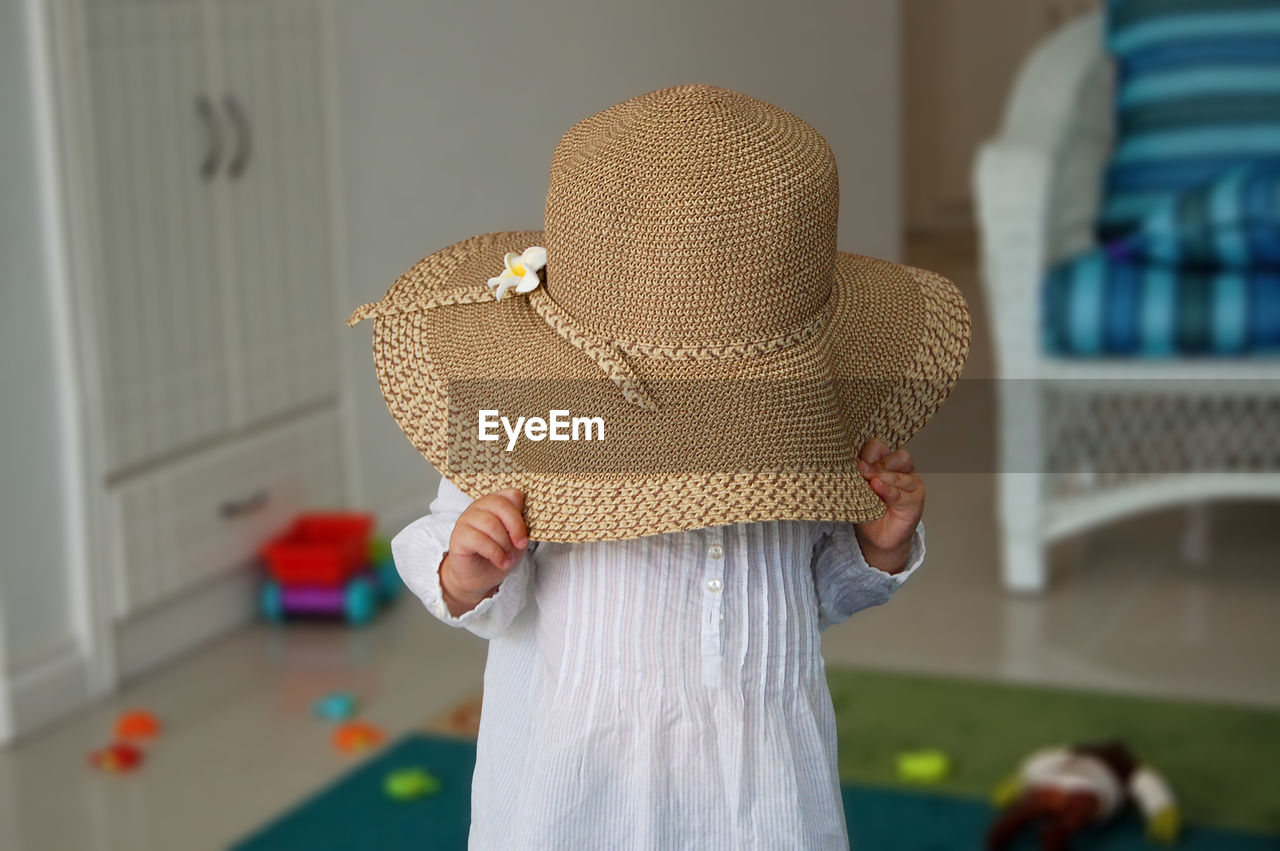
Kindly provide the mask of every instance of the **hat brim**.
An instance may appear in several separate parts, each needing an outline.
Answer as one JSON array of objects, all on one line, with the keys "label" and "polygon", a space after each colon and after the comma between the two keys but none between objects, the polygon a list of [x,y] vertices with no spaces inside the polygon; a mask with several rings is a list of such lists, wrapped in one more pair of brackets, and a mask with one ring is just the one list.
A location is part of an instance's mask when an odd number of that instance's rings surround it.
[{"label": "hat brim", "polygon": [[[544,244],[542,230],[486,234],[457,243],[423,259],[398,279],[380,301],[359,309],[351,319],[376,317],[372,344],[378,380],[390,412],[411,442],[438,471],[474,498],[511,486],[525,493],[525,515],[531,539],[560,542],[622,539],[732,523],[777,520],[863,522],[881,516],[885,506],[857,469],[857,450],[873,435],[895,448],[904,445],[937,412],[960,376],[970,340],[969,308],[953,283],[935,273],[863,255],[837,253],[833,298],[819,330],[791,346],[760,352],[668,352],[628,357],[626,362],[658,405],[649,411],[628,402],[592,359],[549,326],[524,296],[430,307],[425,304],[488,290],[487,280],[502,270],[505,253]],[[497,440],[480,440],[480,411],[496,412],[514,425],[520,416],[547,419],[553,410],[603,421],[603,440],[550,440],[543,428],[519,434],[513,443],[504,427],[487,429]],[[586,423],[579,437],[593,435]]]}]

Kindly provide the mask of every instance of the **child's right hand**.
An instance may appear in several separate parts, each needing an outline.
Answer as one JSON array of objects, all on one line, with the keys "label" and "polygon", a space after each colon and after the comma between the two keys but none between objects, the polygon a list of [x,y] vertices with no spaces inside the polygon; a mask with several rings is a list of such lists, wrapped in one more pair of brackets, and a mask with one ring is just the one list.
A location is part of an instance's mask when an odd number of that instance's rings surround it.
[{"label": "child's right hand", "polygon": [[447,604],[455,617],[471,609],[492,593],[521,558],[529,543],[527,529],[523,518],[524,496],[518,489],[506,489],[485,496],[471,503],[461,514],[451,535],[449,548],[440,566],[441,587]]}]

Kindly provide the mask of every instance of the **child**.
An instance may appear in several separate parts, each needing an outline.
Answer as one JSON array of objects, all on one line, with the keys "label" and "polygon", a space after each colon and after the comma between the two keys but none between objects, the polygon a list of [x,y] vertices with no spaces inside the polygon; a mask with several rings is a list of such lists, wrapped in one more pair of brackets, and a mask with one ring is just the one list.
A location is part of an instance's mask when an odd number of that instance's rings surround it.
[{"label": "child", "polygon": [[632,99],[588,119],[566,132],[552,160],[546,231],[478,236],[429,256],[348,321],[375,316],[374,352],[384,397],[401,428],[445,477],[429,514],[406,527],[391,543],[400,574],[437,618],[491,640],[472,796],[471,848],[847,848],[837,772],[834,716],[819,645],[819,631],[887,598],[923,561],[923,486],[903,445],[942,404],[960,373],[970,336],[967,308],[951,283],[929,272],[835,250],[837,191],[833,157],[819,134],[795,116],[734,91],[682,85]]}]

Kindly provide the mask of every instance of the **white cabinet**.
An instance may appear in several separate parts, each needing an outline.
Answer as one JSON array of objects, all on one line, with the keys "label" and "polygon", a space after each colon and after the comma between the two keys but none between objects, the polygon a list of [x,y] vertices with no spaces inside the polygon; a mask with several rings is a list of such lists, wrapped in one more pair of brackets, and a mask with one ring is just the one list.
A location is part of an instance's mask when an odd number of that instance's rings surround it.
[{"label": "white cabinet", "polygon": [[[114,643],[105,680],[143,668],[254,615],[250,600],[240,604],[257,550],[300,510],[346,506],[338,396],[338,341],[347,307],[337,302],[334,277],[325,12],[320,0],[57,0],[53,35],[58,66],[72,271],[70,293],[75,356],[81,372],[89,571],[85,602],[97,624],[90,647]],[[218,614],[204,601],[223,600]]]},{"label": "white cabinet", "polygon": [[133,479],[112,492],[114,523],[120,534],[119,561],[121,567],[115,585],[115,615],[120,619],[251,563],[263,541],[286,526],[297,509],[332,507],[342,502],[341,466],[336,463],[334,449],[338,444],[337,419],[333,410],[324,410],[261,433],[185,458]]},{"label": "white cabinet", "polygon": [[214,5],[220,70],[217,88],[231,128],[240,128],[236,139],[252,149],[242,177],[225,180],[228,198],[226,234],[232,247],[232,326],[236,333],[235,384],[238,390],[232,423],[238,425],[260,422],[300,408],[332,395],[335,389],[336,334],[345,327],[335,303],[329,242],[326,135],[317,6],[309,0],[225,0]]},{"label": "white cabinet", "polygon": [[219,248],[214,180],[199,171],[209,132],[195,109],[208,90],[205,33],[202,7],[193,3],[158,4],[103,2],[87,5],[84,53],[89,87],[87,106],[96,205],[97,261],[91,289],[86,294],[93,302],[103,417],[104,471],[108,476],[223,434],[230,425],[229,346],[222,320],[226,293],[223,249]]},{"label": "white cabinet", "polygon": [[103,417],[104,473],[113,481],[244,429],[335,397],[337,310],[331,273],[327,155],[319,10],[311,0],[86,0],[82,31],[95,220],[93,305]]}]

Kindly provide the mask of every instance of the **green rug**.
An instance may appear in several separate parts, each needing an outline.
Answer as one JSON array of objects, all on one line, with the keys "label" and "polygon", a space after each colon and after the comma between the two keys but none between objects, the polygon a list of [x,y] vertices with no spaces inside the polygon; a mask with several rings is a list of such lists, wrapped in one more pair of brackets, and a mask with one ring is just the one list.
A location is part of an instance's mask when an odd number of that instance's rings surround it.
[{"label": "green rug", "polygon": [[953,795],[982,798],[1030,752],[1045,745],[1110,738],[1124,738],[1136,754],[1163,774],[1172,785],[1188,822],[1280,836],[1280,711],[938,677],[831,668],[827,674],[837,717],[840,771],[842,782],[903,789],[894,774],[894,755],[900,751],[926,747],[942,749],[952,756],[955,771],[948,781],[933,790]]},{"label": "green rug", "polygon": [[[1188,824],[1178,851],[1280,851],[1280,800],[1275,795],[1272,769],[1280,764],[1280,712],[1198,703],[857,670],[829,669],[829,680],[837,715],[844,800],[853,848],[868,851],[972,851],[978,847],[994,812],[985,801],[989,790],[1032,750],[1051,743],[1119,737],[1169,778],[1181,800]],[[474,741],[449,736],[411,735],[397,742],[235,846],[238,851],[339,851],[343,849],[465,849],[469,820],[469,786],[475,758]],[[944,783],[924,789],[902,785],[893,773],[894,757],[901,750],[938,747],[953,756],[954,772]],[[394,769],[425,766],[444,781],[441,795],[407,803],[392,801],[382,791],[383,778]],[[1117,823],[1082,836],[1079,850],[1132,851],[1157,848],[1143,842],[1141,820],[1131,810]],[[1033,837],[1027,834],[1017,849],[1034,849]]]}]

